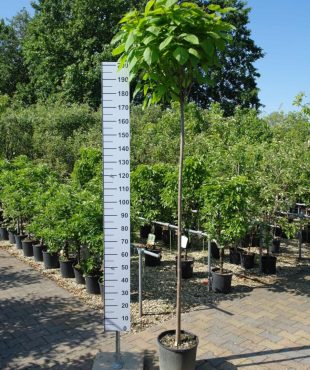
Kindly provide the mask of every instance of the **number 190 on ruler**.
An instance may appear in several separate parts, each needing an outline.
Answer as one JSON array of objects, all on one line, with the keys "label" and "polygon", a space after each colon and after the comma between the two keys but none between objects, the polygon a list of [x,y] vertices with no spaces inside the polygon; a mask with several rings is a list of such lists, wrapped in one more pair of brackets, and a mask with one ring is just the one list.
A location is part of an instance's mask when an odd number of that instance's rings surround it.
[{"label": "number 190 on ruler", "polygon": [[102,99],[103,165],[103,204],[104,250],[104,323],[105,331],[130,331],[130,113],[129,80],[128,69],[125,67],[118,71],[118,63],[105,61],[102,65]]}]

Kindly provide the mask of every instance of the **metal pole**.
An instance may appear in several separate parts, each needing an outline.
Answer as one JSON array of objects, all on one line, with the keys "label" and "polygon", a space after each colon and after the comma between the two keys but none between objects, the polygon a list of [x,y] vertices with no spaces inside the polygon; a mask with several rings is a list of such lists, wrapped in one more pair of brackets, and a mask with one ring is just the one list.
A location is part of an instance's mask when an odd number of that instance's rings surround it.
[{"label": "metal pole", "polygon": [[302,259],[302,224],[300,223],[299,239],[299,259]]},{"label": "metal pole", "polygon": [[208,237],[208,290],[210,293],[211,289],[211,279],[212,281],[211,276],[211,241]]},{"label": "metal pole", "polygon": [[116,333],[116,340],[115,357],[115,361],[112,366],[113,369],[122,369],[124,364],[124,363],[121,356],[120,347],[120,333],[118,330]]},{"label": "metal pole", "polygon": [[139,259],[139,318],[141,318],[143,314],[142,305],[142,250],[138,249]]}]

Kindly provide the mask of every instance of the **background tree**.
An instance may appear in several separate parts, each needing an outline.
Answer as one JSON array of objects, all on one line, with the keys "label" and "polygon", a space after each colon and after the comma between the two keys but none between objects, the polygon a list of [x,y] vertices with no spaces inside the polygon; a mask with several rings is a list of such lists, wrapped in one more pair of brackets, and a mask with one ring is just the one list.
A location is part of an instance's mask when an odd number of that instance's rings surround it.
[{"label": "background tree", "polygon": [[46,100],[53,94],[59,95],[70,102],[87,102],[96,107],[100,104],[100,61],[111,59],[111,53],[108,45],[116,30],[117,24],[121,16],[139,1],[135,0],[116,0],[111,2],[99,0],[41,0],[33,4],[36,13],[29,25],[26,38],[23,47],[26,63],[29,70],[31,84],[35,91],[36,98]]},{"label": "background tree", "polygon": [[22,10],[8,22],[2,19],[0,21],[0,94],[6,94],[10,96],[13,96],[18,86],[22,84],[28,83],[28,76],[26,66],[25,66],[21,48],[21,44],[24,38],[27,25],[30,19],[30,17],[26,10]]}]

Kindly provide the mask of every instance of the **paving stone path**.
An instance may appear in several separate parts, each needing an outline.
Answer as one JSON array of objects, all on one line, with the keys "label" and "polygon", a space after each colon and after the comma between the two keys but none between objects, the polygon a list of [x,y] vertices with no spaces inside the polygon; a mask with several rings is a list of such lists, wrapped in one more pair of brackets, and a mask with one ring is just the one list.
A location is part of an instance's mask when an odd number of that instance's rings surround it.
[{"label": "paving stone path", "polygon": [[[190,313],[183,314],[183,327],[199,335],[197,370],[232,369],[254,370],[275,369],[310,369],[310,286],[309,271],[299,272],[292,278],[277,285],[251,289],[237,297],[228,295],[225,299],[212,306],[203,306]],[[81,369],[86,370],[91,369],[94,357],[98,351],[114,351],[114,340],[110,335],[105,336],[102,329],[102,318],[100,314],[93,312],[70,294],[0,248],[0,369]],[[156,339],[158,333],[165,329],[174,327],[174,319],[138,334],[129,334],[122,336],[122,350],[145,354],[145,370],[158,370]]]}]

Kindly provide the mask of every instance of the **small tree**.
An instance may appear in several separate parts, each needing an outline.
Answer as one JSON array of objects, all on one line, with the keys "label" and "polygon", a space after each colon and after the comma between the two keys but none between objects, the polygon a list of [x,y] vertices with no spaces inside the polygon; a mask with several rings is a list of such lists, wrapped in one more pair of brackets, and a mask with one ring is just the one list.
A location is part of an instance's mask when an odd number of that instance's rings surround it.
[{"label": "small tree", "polygon": [[228,39],[232,26],[222,21],[222,14],[229,12],[229,8],[222,9],[219,5],[209,5],[206,11],[196,4],[188,2],[178,2],[178,0],[149,0],[143,12],[133,11],[126,14],[121,21],[121,29],[111,42],[119,45],[113,50],[113,55],[121,55],[119,60],[120,64],[119,69],[127,62],[132,80],[135,76],[139,80],[134,94],[142,91],[144,95],[144,107],[148,104],[155,104],[161,101],[177,101],[180,105],[180,144],[178,190],[178,252],[177,275],[177,321],[175,346],[180,345],[181,320],[181,250],[182,218],[182,176],[184,149],[184,108],[194,82],[203,83],[211,83],[206,76],[210,67],[218,64],[217,50],[223,50]]}]

